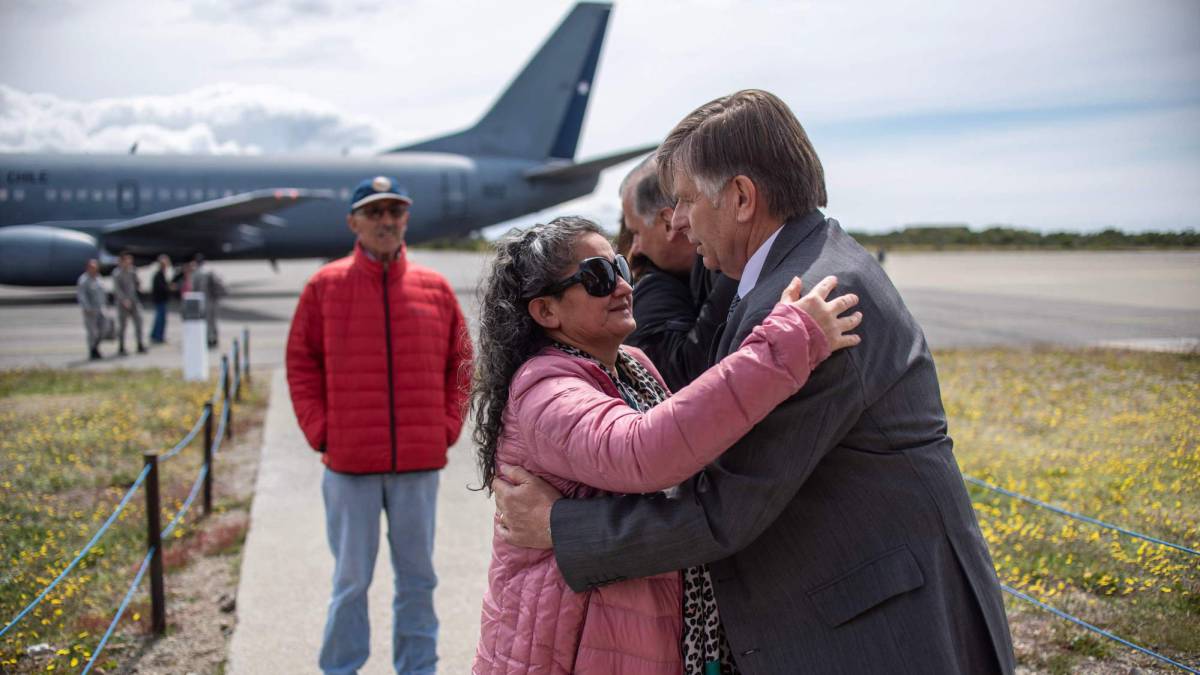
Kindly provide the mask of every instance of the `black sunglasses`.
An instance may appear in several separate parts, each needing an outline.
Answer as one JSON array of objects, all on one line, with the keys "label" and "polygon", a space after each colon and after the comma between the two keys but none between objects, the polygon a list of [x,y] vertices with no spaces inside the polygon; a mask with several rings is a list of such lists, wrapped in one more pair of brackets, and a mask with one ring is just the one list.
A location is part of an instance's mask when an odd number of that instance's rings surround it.
[{"label": "black sunglasses", "polygon": [[623,255],[616,255],[615,262],[603,257],[594,257],[585,259],[579,263],[579,271],[567,278],[549,285],[532,297],[558,294],[576,283],[582,283],[586,292],[591,296],[604,297],[613,293],[618,286],[618,277],[631,284],[631,272],[627,261]]}]

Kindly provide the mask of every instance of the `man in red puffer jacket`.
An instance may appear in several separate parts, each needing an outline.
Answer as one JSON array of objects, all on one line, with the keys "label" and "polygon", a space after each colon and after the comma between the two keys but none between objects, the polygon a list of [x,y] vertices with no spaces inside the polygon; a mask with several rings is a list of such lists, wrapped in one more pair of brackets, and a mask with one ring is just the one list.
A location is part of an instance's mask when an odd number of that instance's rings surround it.
[{"label": "man in red puffer jacket", "polygon": [[453,291],[441,275],[408,262],[403,241],[412,202],[395,178],[381,176],[363,181],[354,192],[347,223],[358,239],[353,254],[325,265],[306,283],[290,329],[286,356],[288,381],[295,413],[309,444],[321,454],[326,468],[322,486],[329,543],[335,559],[335,580],[318,666],[326,673],[354,673],[366,662],[369,651],[367,594],[378,550],[380,512],[387,513],[387,534],[395,575],[393,662],[396,672],[431,673],[435,672],[437,620],[431,599],[436,581],[432,560],[438,470],[445,466],[447,450],[459,436],[470,377],[471,347],[467,327]]}]

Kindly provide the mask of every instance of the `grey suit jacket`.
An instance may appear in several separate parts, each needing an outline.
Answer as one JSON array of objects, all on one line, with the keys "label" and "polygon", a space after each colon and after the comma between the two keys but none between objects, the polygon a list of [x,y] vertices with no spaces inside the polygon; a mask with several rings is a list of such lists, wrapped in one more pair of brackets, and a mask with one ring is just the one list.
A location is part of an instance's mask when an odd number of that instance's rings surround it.
[{"label": "grey suit jacket", "polygon": [[769,673],[1012,673],[1015,663],[999,585],[951,448],[934,365],[922,332],[878,263],[834,222],[816,211],[788,222],[773,244],[757,286],[740,302],[719,339],[717,355],[727,354],[768,314],[792,276],[802,276],[808,289],[827,274],[839,276],[838,292],[857,292],[864,316],[861,345],[838,352],[817,368],[803,390],[780,406],[718,460],[683,485],[678,496],[636,495],[556,502],[551,515],[556,559],[567,582],[577,591],[611,582],[709,563],[721,616],[739,668],[749,675]]}]

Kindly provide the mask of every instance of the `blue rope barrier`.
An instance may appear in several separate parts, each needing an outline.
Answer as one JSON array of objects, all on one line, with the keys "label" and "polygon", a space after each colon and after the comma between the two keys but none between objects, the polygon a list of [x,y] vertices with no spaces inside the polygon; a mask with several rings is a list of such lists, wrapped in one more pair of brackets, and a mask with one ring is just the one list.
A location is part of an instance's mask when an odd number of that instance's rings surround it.
[{"label": "blue rope barrier", "polygon": [[1005,584],[1000,584],[1003,590],[1016,597],[1030,603],[1084,628],[1125,646],[1193,674],[1200,675],[1199,671],[1146,648],[1140,646],[1060,610],[1040,601]]},{"label": "blue rope barrier", "polygon": [[99,657],[128,606],[147,569],[155,550],[152,548],[146,555],[133,581],[125,595],[106,631],[81,673],[85,674],[89,672]]},{"label": "blue rope barrier", "polygon": [[967,482],[1054,512],[1064,516],[1085,522],[1159,545],[1169,547],[1193,555],[1200,555],[1200,551],[1178,544],[1173,543],[1148,535],[1131,530],[1081,514],[1073,512],[1040,500],[990,484],[977,478],[964,474],[964,478]]},{"label": "blue rope barrier", "polygon": [[[210,468],[206,463],[201,469],[184,503],[161,534],[162,538],[166,539],[189,509],[197,495],[205,477]],[[219,422],[213,447],[214,456],[220,449],[228,419],[228,404],[223,409]]]},{"label": "blue rope barrier", "polygon": [[167,527],[162,531],[161,536],[164,540],[168,537],[175,528],[178,523],[188,511],[198,493],[199,489],[202,485],[205,477],[209,470],[209,466],[206,463],[201,469],[184,503],[169,523]]},{"label": "blue rope barrier", "polygon": [[169,451],[159,458],[160,463],[175,456],[191,443],[198,434],[202,428],[209,415],[209,409],[205,408],[201,415],[189,433]]},{"label": "blue rope barrier", "polygon": [[142,471],[117,505],[113,512],[91,539],[60,574],[26,607],[0,631],[0,638],[4,635],[42,601],[47,594],[73,569],[92,548],[113,523],[129,501],[134,493],[143,483],[149,472],[149,467],[144,467]]}]

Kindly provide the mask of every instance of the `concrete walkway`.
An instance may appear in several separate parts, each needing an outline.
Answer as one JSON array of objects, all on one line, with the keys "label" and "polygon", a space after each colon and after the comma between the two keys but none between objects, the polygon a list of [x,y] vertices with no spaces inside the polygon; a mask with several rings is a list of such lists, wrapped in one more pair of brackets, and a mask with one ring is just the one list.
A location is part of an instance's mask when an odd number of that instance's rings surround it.
[{"label": "concrete walkway", "polygon": [[[231,642],[228,672],[237,675],[269,675],[317,672],[317,658],[331,585],[332,556],[327,547],[320,484],[323,466],[306,444],[292,411],[283,370],[274,373],[264,432],[264,444],[243,558],[237,601],[237,625]],[[468,428],[450,452],[450,462],[440,481],[435,559],[439,582],[434,601],[441,624],[439,639],[439,673],[468,673],[477,641],[480,608],[490,553],[492,505],[481,493],[466,490],[477,483]],[[371,628],[371,657],[361,673],[390,673],[391,567],[383,544],[369,596]]]}]

